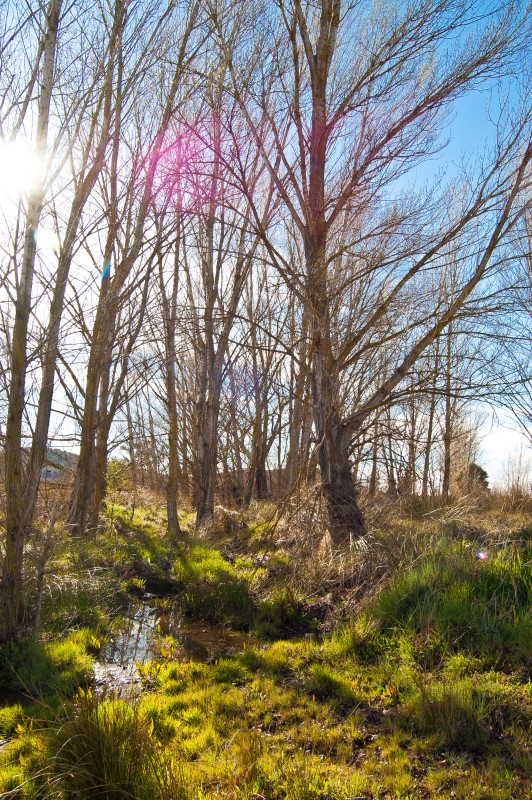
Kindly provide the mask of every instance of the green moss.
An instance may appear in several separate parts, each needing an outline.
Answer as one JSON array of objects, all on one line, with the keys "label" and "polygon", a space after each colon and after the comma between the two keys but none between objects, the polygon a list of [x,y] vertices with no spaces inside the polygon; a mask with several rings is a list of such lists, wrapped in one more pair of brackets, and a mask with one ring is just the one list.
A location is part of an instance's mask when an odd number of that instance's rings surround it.
[{"label": "green moss", "polygon": [[92,676],[92,660],[83,646],[76,641],[74,633],[74,640],[70,637],[60,642],[52,642],[46,645],[46,651],[50,659],[53,671],[57,676],[57,687],[62,693],[71,694],[77,687],[86,685]]}]

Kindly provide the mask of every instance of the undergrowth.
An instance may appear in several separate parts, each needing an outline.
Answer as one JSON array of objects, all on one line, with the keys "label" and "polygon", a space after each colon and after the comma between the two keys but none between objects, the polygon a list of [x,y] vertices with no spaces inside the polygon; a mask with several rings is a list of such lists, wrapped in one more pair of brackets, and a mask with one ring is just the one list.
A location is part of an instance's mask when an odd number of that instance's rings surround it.
[{"label": "undergrowth", "polygon": [[443,539],[410,569],[397,576],[388,588],[382,591],[374,607],[373,616],[382,629],[400,628],[409,632],[413,639],[418,639],[422,658],[432,649],[432,659],[438,662],[438,656],[459,650],[478,656],[485,656],[502,665],[532,667],[532,617],[530,613],[530,599],[532,595],[532,540],[527,537],[523,542],[499,549],[480,549],[465,541],[456,542]]},{"label": "undergrowth", "polygon": [[[308,636],[265,644],[206,663],[172,661],[171,655],[142,667],[145,690],[136,702],[74,690],[86,684],[91,653],[98,649],[100,632],[82,628],[49,643],[21,642],[1,652],[4,689],[29,692],[42,699],[31,704],[13,696],[0,711],[0,736],[8,741],[0,750],[0,791],[7,797],[60,800],[71,798],[220,800],[363,800],[528,800],[532,795],[531,575],[532,555],[530,527],[488,532],[476,521],[468,526],[424,517],[417,527],[411,516],[398,525],[395,544],[392,528],[375,528],[365,543],[336,563],[322,550],[318,557],[307,547],[291,551],[281,526],[278,532],[239,518],[237,530],[166,543],[157,520],[115,509],[111,533],[95,539],[86,558],[131,585],[134,563],[171,576],[186,611],[217,623],[255,630],[264,638],[311,630],[313,603],[332,595],[337,612],[335,629],[319,638]],[[321,597],[316,588],[319,574],[323,582]]]}]

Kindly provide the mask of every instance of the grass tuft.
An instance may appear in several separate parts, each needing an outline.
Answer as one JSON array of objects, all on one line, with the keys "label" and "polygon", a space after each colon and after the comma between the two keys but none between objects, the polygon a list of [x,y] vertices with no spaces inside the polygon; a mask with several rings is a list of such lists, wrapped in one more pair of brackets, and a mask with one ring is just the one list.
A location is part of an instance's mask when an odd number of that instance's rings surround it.
[{"label": "grass tuft", "polygon": [[156,737],[153,717],[119,700],[98,699],[89,692],[78,694],[74,713],[69,713],[59,724],[48,729],[46,737],[47,749],[46,765],[36,780],[47,798],[75,797],[79,800],[110,800],[128,797],[137,800],[162,800],[170,797],[178,799],[188,797],[179,770],[171,760],[164,760]]},{"label": "grass tuft", "polygon": [[92,660],[88,652],[97,640],[88,632],[74,631],[62,641],[42,643],[32,639],[21,640],[0,648],[0,691],[20,691],[36,697],[59,693],[66,695],[72,694],[77,687],[87,685],[92,677]]},{"label": "grass tuft", "polygon": [[445,680],[428,684],[422,683],[420,692],[412,710],[416,724],[421,732],[434,735],[439,745],[455,750],[482,753],[486,751],[489,742],[488,705],[482,694],[476,691],[470,678],[451,681]]}]

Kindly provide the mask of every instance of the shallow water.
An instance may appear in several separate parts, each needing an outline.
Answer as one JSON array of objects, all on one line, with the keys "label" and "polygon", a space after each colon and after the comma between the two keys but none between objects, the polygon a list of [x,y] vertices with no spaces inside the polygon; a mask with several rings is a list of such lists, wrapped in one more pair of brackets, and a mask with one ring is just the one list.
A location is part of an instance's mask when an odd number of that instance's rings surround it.
[{"label": "shallow water", "polygon": [[180,661],[191,661],[208,662],[221,656],[234,654],[248,647],[257,646],[259,642],[252,637],[220,627],[192,621],[183,617],[177,601],[162,600],[152,604],[141,603],[134,614],[103,647],[99,655],[99,661],[94,670],[96,686],[118,691],[133,687],[140,682],[134,662],[146,663],[148,659],[165,658]]}]

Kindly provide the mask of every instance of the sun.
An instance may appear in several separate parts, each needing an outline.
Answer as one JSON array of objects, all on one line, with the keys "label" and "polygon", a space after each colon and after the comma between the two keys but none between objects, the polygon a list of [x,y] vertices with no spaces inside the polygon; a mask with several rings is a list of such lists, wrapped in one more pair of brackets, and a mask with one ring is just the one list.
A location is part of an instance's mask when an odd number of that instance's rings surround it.
[{"label": "sun", "polygon": [[18,198],[27,194],[37,186],[42,170],[42,164],[32,148],[25,142],[21,140],[0,143],[0,201],[4,199],[18,200]]}]

